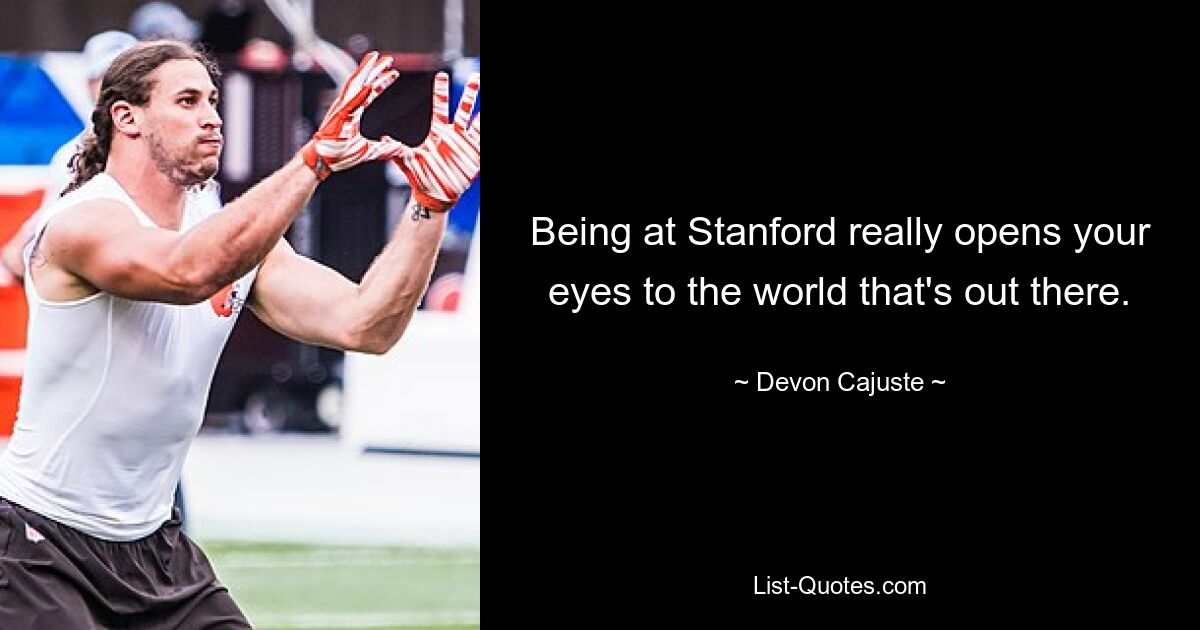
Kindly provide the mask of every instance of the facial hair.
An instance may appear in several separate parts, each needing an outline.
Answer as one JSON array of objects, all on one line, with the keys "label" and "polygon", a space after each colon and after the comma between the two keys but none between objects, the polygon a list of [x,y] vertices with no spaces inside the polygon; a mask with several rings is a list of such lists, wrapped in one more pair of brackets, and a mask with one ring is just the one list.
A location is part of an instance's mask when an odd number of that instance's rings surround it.
[{"label": "facial hair", "polygon": [[157,170],[164,175],[173,183],[182,187],[187,187],[199,184],[211,178],[217,171],[216,167],[206,167],[204,159],[190,168],[186,160],[173,158],[159,135],[156,131],[148,131],[147,138],[151,158]]}]

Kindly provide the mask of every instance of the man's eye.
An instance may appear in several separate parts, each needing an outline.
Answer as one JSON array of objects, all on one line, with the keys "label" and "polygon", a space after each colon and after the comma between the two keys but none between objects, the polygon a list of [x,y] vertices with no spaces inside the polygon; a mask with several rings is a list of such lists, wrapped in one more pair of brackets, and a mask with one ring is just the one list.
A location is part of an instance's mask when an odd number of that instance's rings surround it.
[{"label": "man's eye", "polygon": [[186,105],[192,105],[195,103],[195,99],[190,97],[187,97],[180,99],[179,103]]}]

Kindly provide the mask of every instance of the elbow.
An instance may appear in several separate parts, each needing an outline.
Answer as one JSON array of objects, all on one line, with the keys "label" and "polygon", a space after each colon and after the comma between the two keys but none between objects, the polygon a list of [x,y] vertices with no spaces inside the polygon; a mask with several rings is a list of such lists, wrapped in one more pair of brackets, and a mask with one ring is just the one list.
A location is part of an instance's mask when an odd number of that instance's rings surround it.
[{"label": "elbow", "polygon": [[382,355],[387,353],[399,342],[406,328],[408,318],[403,318],[399,321],[394,320],[376,323],[372,325],[352,327],[345,345],[347,350],[373,355]]},{"label": "elbow", "polygon": [[228,256],[220,255],[196,256],[179,247],[171,256],[160,272],[162,281],[173,295],[169,301],[180,304],[197,304],[208,300],[228,287],[249,269],[242,270],[241,265]]},{"label": "elbow", "polygon": [[226,283],[212,274],[202,270],[181,270],[173,273],[168,279],[168,284],[172,289],[171,302],[184,305],[198,304],[210,299],[224,288]]},{"label": "elbow", "polygon": [[359,308],[347,319],[350,323],[347,328],[349,340],[346,349],[361,353],[378,355],[387,353],[399,343],[420,302],[421,293],[405,296],[390,308]]},{"label": "elbow", "polygon": [[357,309],[345,320],[350,323],[345,327],[347,339],[345,349],[372,355],[386,354],[400,341],[412,318],[419,302],[420,294],[416,294],[414,298],[401,300],[394,310],[388,309],[381,313],[379,309]]},{"label": "elbow", "polygon": [[156,268],[147,265],[131,264],[126,266],[114,269],[113,273],[98,279],[97,287],[120,296],[177,305],[189,305],[201,303],[207,300],[221,289],[202,275],[174,265]]},{"label": "elbow", "polygon": [[365,354],[378,356],[383,355],[390,351],[398,342],[401,336],[401,332],[393,335],[375,334],[365,334],[356,337],[352,343],[351,350]]},{"label": "elbow", "polygon": [[387,353],[395,345],[386,343],[378,342],[380,343],[366,343],[355,349],[355,351],[364,354],[376,356],[381,356]]}]

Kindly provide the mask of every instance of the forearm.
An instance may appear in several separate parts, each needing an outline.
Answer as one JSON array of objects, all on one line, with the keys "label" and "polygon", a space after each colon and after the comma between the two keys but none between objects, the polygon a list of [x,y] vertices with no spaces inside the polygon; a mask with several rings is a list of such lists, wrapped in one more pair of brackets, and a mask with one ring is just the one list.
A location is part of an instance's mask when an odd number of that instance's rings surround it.
[{"label": "forearm", "polygon": [[297,156],[228,205],[223,210],[202,222],[184,235],[174,253],[174,264],[196,284],[215,291],[247,273],[262,261],[281,238],[298,213],[309,200],[318,183],[314,174]]},{"label": "forearm", "polygon": [[428,285],[447,222],[447,212],[430,212],[418,204],[415,199],[408,204],[387,245],[368,270],[358,287],[354,307],[355,336],[361,349],[370,352],[384,352],[398,341],[412,317]]}]

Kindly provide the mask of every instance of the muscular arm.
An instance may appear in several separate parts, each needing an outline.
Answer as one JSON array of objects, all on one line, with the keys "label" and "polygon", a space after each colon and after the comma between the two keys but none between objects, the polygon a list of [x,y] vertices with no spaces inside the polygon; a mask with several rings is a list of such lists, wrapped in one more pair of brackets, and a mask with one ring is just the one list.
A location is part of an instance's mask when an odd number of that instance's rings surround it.
[{"label": "muscular arm", "polygon": [[428,284],[446,224],[446,213],[429,213],[414,200],[409,205],[384,250],[371,265],[360,284],[355,284],[331,269],[295,253],[285,241],[281,241],[260,269],[250,297],[250,306],[265,323],[282,334],[304,342],[347,350],[379,354],[387,351],[399,340],[412,317]]},{"label": "muscular arm", "polygon": [[318,183],[317,178],[298,156],[219,212],[199,224],[179,238],[170,261],[197,290],[202,301],[259,264],[279,241],[288,227],[310,198]]},{"label": "muscular arm", "polygon": [[[364,110],[399,74],[390,68],[392,59],[371,51],[346,83],[313,137],[298,156],[224,209],[181,234],[137,225],[114,201],[91,201],[63,212],[75,215],[67,222],[56,216],[47,229],[37,253],[46,278],[40,280],[33,274],[38,290],[51,299],[71,299],[90,294],[97,289],[127,298],[175,303],[196,303],[209,297],[263,261],[311,195],[319,180],[332,171],[345,170],[365,161],[390,157],[382,144],[362,137],[358,124]],[[113,119],[121,121],[121,133],[140,132],[126,102],[118,100],[113,111],[126,113]],[[197,117],[197,124],[206,128],[219,127],[219,118]]]},{"label": "muscular arm", "polygon": [[315,262],[304,259],[283,244],[271,253],[259,274],[250,298],[251,307],[271,328],[305,342],[377,354],[388,351],[402,336],[426,289],[446,224],[446,214],[479,172],[480,117],[470,119],[479,86],[478,74],[469,78],[452,125],[449,115],[449,76],[439,72],[434,81],[433,116],[429,135],[417,149],[385,139],[388,149],[412,186],[413,197],[385,249],[373,263],[358,286]]},{"label": "muscular arm", "polygon": [[298,157],[220,211],[182,234],[167,230],[140,226],[125,207],[113,201],[86,202],[69,211],[49,223],[38,249],[50,265],[76,281],[54,282],[45,287],[40,279],[37,287],[51,299],[74,299],[99,290],[131,299],[187,304],[203,301],[260,263],[281,238],[285,230],[310,197],[319,180]]}]

